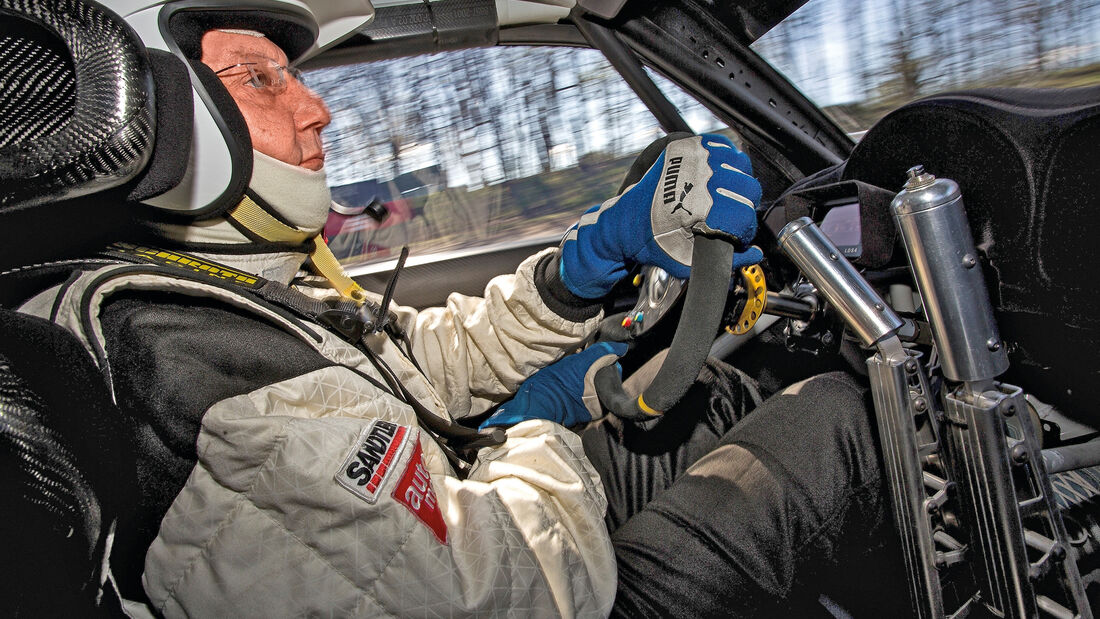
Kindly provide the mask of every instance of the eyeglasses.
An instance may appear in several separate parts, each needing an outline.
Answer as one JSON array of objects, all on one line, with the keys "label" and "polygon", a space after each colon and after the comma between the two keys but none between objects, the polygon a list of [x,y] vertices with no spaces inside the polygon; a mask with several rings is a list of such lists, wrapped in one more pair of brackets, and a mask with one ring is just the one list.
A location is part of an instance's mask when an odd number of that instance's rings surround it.
[{"label": "eyeglasses", "polygon": [[302,73],[298,69],[279,64],[273,60],[265,60],[261,61],[240,63],[228,66],[215,72],[219,77],[228,77],[222,74],[237,68],[246,69],[250,77],[246,84],[263,92],[271,94],[280,94],[286,90],[287,83],[286,74],[288,73],[296,80],[302,82]]}]

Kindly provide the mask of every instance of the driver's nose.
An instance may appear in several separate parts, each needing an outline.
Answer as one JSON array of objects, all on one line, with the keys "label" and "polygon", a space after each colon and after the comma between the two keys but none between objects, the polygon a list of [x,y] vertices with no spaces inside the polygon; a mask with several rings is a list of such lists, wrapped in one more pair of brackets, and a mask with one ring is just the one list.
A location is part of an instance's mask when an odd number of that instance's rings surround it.
[{"label": "driver's nose", "polygon": [[311,129],[319,132],[331,122],[331,115],[323,100],[315,93],[303,84],[298,83],[294,86],[296,99],[295,120],[299,130],[307,130]]}]

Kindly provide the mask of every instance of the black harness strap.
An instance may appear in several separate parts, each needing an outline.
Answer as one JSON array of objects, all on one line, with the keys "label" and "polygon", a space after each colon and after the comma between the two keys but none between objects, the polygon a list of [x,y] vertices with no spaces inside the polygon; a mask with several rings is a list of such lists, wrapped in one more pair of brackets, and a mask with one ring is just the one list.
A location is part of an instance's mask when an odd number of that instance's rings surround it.
[{"label": "black harness strap", "polygon": [[299,315],[329,327],[349,342],[357,344],[365,332],[377,332],[394,324],[392,315],[386,314],[382,319],[383,313],[379,305],[366,301],[360,304],[347,299],[327,300],[316,299],[285,285],[213,261],[177,251],[158,249],[123,243],[117,243],[104,253],[109,256],[129,262],[137,261],[182,270],[195,275],[245,290],[271,303],[286,308]]}]

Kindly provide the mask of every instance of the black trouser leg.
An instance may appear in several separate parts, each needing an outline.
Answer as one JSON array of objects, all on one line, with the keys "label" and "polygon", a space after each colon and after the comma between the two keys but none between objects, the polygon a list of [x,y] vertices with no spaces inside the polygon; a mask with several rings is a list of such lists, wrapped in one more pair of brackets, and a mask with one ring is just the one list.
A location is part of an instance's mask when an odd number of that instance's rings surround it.
[{"label": "black trouser leg", "polygon": [[[837,560],[879,533],[887,509],[866,392],[844,375],[819,376],[771,398],[730,430],[666,489],[612,533],[620,572],[615,614],[638,616],[760,616],[777,614],[803,577],[835,565]],[[637,468],[642,468],[642,455],[619,453]]]},{"label": "black trouser leg", "polygon": [[604,418],[581,433],[586,454],[601,476],[609,504],[605,521],[610,531],[614,531],[669,486],[693,463],[716,447],[723,436],[746,414],[754,408],[760,399],[754,382],[730,366],[715,359],[708,359],[696,382],[673,411],[661,418],[637,425],[612,418]]}]

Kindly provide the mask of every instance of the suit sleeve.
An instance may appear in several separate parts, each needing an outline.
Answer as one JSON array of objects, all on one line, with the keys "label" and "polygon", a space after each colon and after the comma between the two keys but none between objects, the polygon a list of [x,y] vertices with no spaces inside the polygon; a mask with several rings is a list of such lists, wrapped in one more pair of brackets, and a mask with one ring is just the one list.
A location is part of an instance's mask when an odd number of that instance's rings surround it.
[{"label": "suit sleeve", "polygon": [[404,307],[401,312],[401,322],[411,336],[415,356],[453,416],[459,418],[478,414],[513,394],[523,380],[539,369],[580,347],[595,330],[602,315],[599,305],[572,297],[557,280],[556,250],[547,250],[525,260],[512,275],[498,276],[490,281],[481,298],[452,293],[443,307],[425,309],[418,312]]}]

